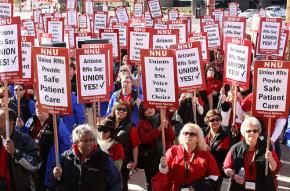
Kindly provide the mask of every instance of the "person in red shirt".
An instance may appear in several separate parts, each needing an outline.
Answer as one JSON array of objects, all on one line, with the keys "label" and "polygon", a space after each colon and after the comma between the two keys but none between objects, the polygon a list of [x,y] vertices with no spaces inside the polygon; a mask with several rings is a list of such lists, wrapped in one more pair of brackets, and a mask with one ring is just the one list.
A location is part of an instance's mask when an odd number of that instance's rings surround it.
[{"label": "person in red shirt", "polygon": [[165,139],[166,149],[170,148],[173,144],[173,142],[175,139],[175,135],[173,129],[171,125],[167,119],[164,119],[163,123],[159,124],[159,116],[156,112],[154,108],[148,108],[146,109],[143,104],[142,102],[139,108],[139,120],[137,128],[138,130],[140,139],[143,146],[146,146],[156,150],[154,158],[155,158],[155,161],[147,161],[150,163],[146,169],[146,167],[144,168],[146,180],[146,183],[147,191],[151,191],[152,190],[151,185],[151,181],[152,177],[156,175],[158,171],[158,165],[160,158],[162,154],[162,150],[159,146],[161,142],[161,135],[162,129],[164,126],[165,135]]},{"label": "person in red shirt", "polygon": [[138,152],[139,138],[137,129],[131,119],[131,111],[130,106],[127,102],[120,100],[114,104],[112,111],[108,118],[114,121],[115,125],[116,140],[122,145],[124,149],[125,155],[121,171],[123,183],[123,191],[127,191],[128,189],[128,182],[130,170],[132,170],[136,168],[138,160]]},{"label": "person in red shirt", "polygon": [[191,123],[187,123],[182,129],[180,133],[179,138],[180,145],[175,145],[168,149],[165,157],[161,157],[160,162],[159,169],[161,173],[168,175],[170,190],[175,191],[179,191],[183,188],[188,188],[192,187],[197,190],[202,186],[208,188],[205,190],[212,190],[216,187],[216,182],[220,174],[217,164],[213,156],[210,152],[204,138],[201,128],[197,125]]},{"label": "person in red shirt", "polygon": [[106,118],[102,120],[98,126],[98,139],[97,141],[102,150],[103,151],[108,154],[110,155],[118,169],[120,172],[123,163],[124,155],[124,149],[122,145],[115,140],[116,138],[114,131],[115,127],[114,128],[115,123],[111,120]]},{"label": "person in red shirt", "polygon": [[[239,142],[232,146],[225,159],[224,164],[224,168],[225,174],[231,177],[230,191],[256,190],[257,191],[271,191],[276,190],[277,186],[275,183],[275,175],[280,171],[281,164],[274,150],[266,150],[266,142],[259,139],[259,135],[261,132],[261,125],[259,121],[254,117],[247,117],[243,122],[241,126],[241,133],[244,137],[243,141]],[[266,160],[270,161],[269,162],[269,170],[268,175],[265,175],[265,170]]]}]

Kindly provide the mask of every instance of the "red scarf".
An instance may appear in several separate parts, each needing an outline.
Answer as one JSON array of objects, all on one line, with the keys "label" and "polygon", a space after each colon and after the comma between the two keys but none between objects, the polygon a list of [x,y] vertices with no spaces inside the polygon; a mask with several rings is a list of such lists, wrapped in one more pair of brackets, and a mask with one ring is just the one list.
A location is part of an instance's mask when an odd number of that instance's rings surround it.
[{"label": "red scarf", "polygon": [[82,163],[89,159],[92,154],[95,149],[96,151],[97,145],[98,144],[94,144],[93,146],[93,149],[91,153],[87,155],[85,155],[81,154],[79,150],[77,145],[75,144],[73,144],[72,147],[73,150],[76,155],[79,159],[81,163]]},{"label": "red scarf", "polygon": [[[2,144],[1,142],[0,145],[1,143],[0,148],[0,178],[5,180],[6,186],[6,187],[5,191],[10,191],[10,187],[11,183],[10,174],[8,164],[8,153]],[[1,138],[0,141],[2,141]]]}]

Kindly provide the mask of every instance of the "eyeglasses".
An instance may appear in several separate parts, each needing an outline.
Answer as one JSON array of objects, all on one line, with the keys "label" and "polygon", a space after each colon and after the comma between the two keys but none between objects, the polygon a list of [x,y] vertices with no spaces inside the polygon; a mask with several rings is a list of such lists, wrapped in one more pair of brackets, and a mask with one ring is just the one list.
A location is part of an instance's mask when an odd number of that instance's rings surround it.
[{"label": "eyeglasses", "polygon": [[190,132],[184,131],[183,134],[185,136],[189,135],[191,137],[197,136],[197,133],[193,132]]},{"label": "eyeglasses", "polygon": [[107,133],[109,132],[109,130],[101,128],[98,128],[99,133],[100,132]]},{"label": "eyeglasses", "polygon": [[254,133],[258,133],[260,131],[257,129],[249,129],[245,131],[245,132],[249,134],[249,133],[253,132]]},{"label": "eyeglasses", "polygon": [[210,119],[209,122],[216,122],[221,121],[221,118],[212,118],[214,119]]},{"label": "eyeglasses", "polygon": [[123,108],[119,107],[117,108],[116,109],[116,110],[126,112],[128,111],[127,108]]},{"label": "eyeglasses", "polygon": [[83,139],[85,140],[81,140],[79,141],[85,144],[90,143],[96,142],[95,141],[95,139]]}]

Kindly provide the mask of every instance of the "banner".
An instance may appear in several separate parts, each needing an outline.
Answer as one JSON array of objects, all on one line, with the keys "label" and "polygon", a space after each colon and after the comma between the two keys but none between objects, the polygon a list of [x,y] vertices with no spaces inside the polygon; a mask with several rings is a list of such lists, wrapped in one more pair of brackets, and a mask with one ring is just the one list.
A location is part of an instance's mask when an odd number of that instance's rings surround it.
[{"label": "banner", "polygon": [[10,18],[6,18],[0,19],[0,74],[0,79],[1,81],[6,80],[11,80],[17,78],[22,75],[22,64],[21,59],[22,61],[21,46],[21,37],[20,28],[21,24],[20,17],[14,17]]},{"label": "banner", "polygon": [[277,54],[279,51],[280,38],[281,32],[282,22],[282,18],[261,18],[260,21],[260,25],[259,30],[260,28],[259,34],[259,38],[257,48],[257,52],[261,54]]},{"label": "banner", "polygon": [[113,54],[113,58],[114,58],[120,61],[120,50],[119,37],[119,33],[118,29],[101,29],[99,30],[100,38],[103,39],[108,39],[110,44],[112,44]]},{"label": "banner", "polygon": [[110,91],[109,88],[109,84],[108,67],[107,69],[109,56],[106,46],[101,46],[100,44],[100,48],[88,48],[76,49],[76,70],[78,86],[77,91],[78,89],[78,103],[92,103],[96,102],[109,101],[110,97],[109,95]]},{"label": "banner", "polygon": [[205,63],[209,63],[210,61],[208,45],[207,33],[205,32],[201,32],[203,33],[190,33],[189,36],[188,41],[191,42],[200,42],[201,44],[202,59]]},{"label": "banner", "polygon": [[150,33],[150,32],[148,28],[135,28],[129,27],[128,30],[129,34],[128,35],[129,39],[128,46],[128,64],[140,64],[141,59],[140,54],[140,50],[143,49],[148,49],[150,40],[149,41]]},{"label": "banner", "polygon": [[174,45],[179,43],[179,30],[177,29],[150,29],[150,42],[149,47],[155,49],[169,49],[171,45]]},{"label": "banner", "polygon": [[71,92],[69,70],[69,58],[68,49],[64,48],[52,48],[36,47],[32,47],[32,56],[33,67],[35,68],[35,81],[36,95],[39,109],[43,112],[50,113],[60,114],[65,115],[70,115],[72,111],[71,96]]},{"label": "banner", "polygon": [[226,43],[225,47],[226,49],[224,62],[225,60],[224,75],[224,83],[236,85],[247,89],[249,88],[250,78],[251,54],[252,46],[252,42],[248,40],[238,39],[233,38],[231,37],[227,37],[226,39]]},{"label": "banner", "polygon": [[144,104],[145,108],[151,107],[171,109],[178,109],[178,97],[177,70],[175,50],[169,49],[165,50],[157,49],[141,49],[141,65],[143,90],[144,100]]},{"label": "banner", "polygon": [[270,61],[255,61],[254,68],[254,76],[253,99],[253,116],[259,116],[277,118],[288,118],[289,107],[290,91],[289,85],[290,79],[289,71],[290,73],[290,62],[276,61]]},{"label": "banner", "polygon": [[205,90],[206,89],[206,85],[204,71],[204,67],[201,56],[201,43],[199,42],[188,42],[190,43],[178,44],[170,47],[176,49],[177,72],[178,84],[179,92],[182,93],[189,93],[195,91],[201,90]]}]

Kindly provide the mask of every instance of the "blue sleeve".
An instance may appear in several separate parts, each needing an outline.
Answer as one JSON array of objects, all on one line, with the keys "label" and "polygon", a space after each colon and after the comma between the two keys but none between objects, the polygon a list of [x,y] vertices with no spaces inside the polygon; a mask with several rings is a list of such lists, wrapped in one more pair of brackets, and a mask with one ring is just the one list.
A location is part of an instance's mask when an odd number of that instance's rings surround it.
[{"label": "blue sleeve", "polygon": [[73,106],[74,116],[76,120],[76,125],[79,125],[84,124],[85,120],[85,109],[83,104],[78,104],[76,99],[76,95],[74,99],[73,97]]},{"label": "blue sleeve", "polygon": [[105,167],[106,175],[108,177],[106,177],[108,189],[108,191],[121,191],[121,178],[120,173],[115,165],[113,161],[110,157],[108,157],[106,162],[106,169]]},{"label": "blue sleeve", "polygon": [[113,93],[109,102],[107,110],[106,115],[109,115],[111,113],[113,106],[116,101],[116,95],[117,94]]},{"label": "blue sleeve", "polygon": [[35,102],[33,100],[29,100],[28,105],[30,113],[31,116],[35,114]]}]

